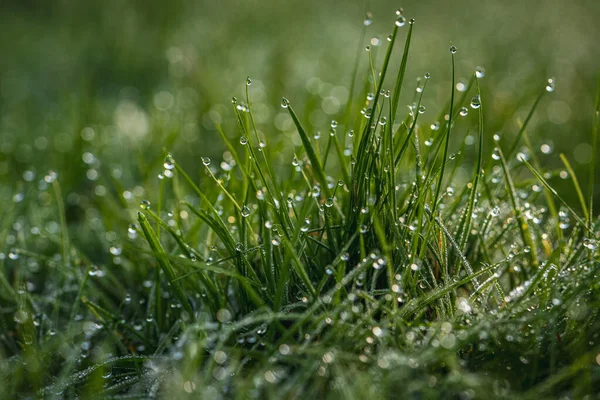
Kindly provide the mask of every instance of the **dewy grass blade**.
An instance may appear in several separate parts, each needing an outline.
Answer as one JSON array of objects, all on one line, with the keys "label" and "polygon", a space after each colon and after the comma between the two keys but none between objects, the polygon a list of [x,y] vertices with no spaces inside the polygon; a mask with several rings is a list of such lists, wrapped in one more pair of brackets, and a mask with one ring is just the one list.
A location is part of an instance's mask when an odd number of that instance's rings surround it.
[{"label": "dewy grass blade", "polygon": [[157,261],[169,280],[170,286],[173,291],[175,296],[180,302],[185,311],[188,313],[191,320],[195,320],[195,315],[191,305],[185,295],[178,282],[174,282],[175,276],[172,266],[169,261],[163,248],[155,234],[146,217],[142,212],[138,212],[138,222],[139,222],[145,237],[148,243],[155,254]]},{"label": "dewy grass blade", "polygon": [[476,84],[478,102],[474,104],[478,104],[478,142],[479,142],[477,154],[477,160],[474,171],[474,177],[467,208],[465,214],[464,226],[459,226],[460,237],[459,235],[459,242],[461,251],[465,251],[466,244],[471,228],[472,216],[477,196],[478,186],[481,176],[482,170],[483,148],[483,130],[484,132],[483,123],[483,103],[481,99],[481,94],[479,80],[476,76]]},{"label": "dewy grass blade", "polygon": [[451,49],[452,70],[451,89],[451,95],[450,104],[448,125],[445,137],[444,138],[444,150],[443,152],[441,169],[436,187],[435,194],[433,198],[431,214],[433,214],[431,218],[435,217],[439,198],[443,181],[447,157],[448,157],[448,152],[449,144],[453,122],[453,111],[455,87],[455,61],[454,56],[456,49],[452,44]]},{"label": "dewy grass blade", "polygon": [[574,188],[578,196],[585,220],[589,220],[590,215],[587,207],[585,198],[582,191],[575,173],[568,160],[562,152],[560,155],[561,160],[565,166],[571,179],[573,182]]},{"label": "dewy grass blade", "polygon": [[498,142],[496,144],[502,167],[505,177],[507,190],[513,211],[517,220],[523,243],[526,246],[530,248],[529,255],[533,269],[537,268],[539,265],[536,242],[533,237],[527,221],[524,216],[519,203],[518,197],[516,193],[513,180],[511,176],[507,162]]},{"label": "dewy grass blade", "polygon": [[534,169],[526,160],[522,159],[521,160],[538,180],[560,201],[565,208],[567,208],[572,215],[583,228],[588,231],[588,233],[594,237],[597,236],[592,227],[588,226],[587,222],[582,219],[569,205],[558,193],[554,188],[549,185],[547,181],[543,178],[541,174]]},{"label": "dewy grass blade", "polygon": [[594,216],[593,211],[594,200],[595,178],[596,165],[598,164],[598,142],[600,119],[600,74],[599,76],[597,86],[593,120],[593,125],[591,134],[592,148],[592,158],[589,164],[588,198],[588,204],[589,216],[588,223],[590,227],[593,226],[593,220]]},{"label": "dewy grass blade", "polygon": [[404,48],[404,50],[395,85],[393,98],[391,103],[392,107],[390,125],[390,129],[392,129],[397,111],[404,78],[407,64],[413,29],[414,25],[414,21],[411,20],[409,26]]},{"label": "dewy grass blade", "polygon": [[511,159],[512,155],[516,150],[519,145],[521,139],[526,130],[529,123],[532,117],[540,102],[547,90],[544,87],[540,92],[523,123],[509,150],[506,152],[505,156],[507,160]]},{"label": "dewy grass blade", "polygon": [[304,147],[311,164],[311,169],[326,198],[330,198],[330,193],[324,171],[323,171],[309,138],[297,117],[297,116],[288,102],[287,107],[299,134]]}]

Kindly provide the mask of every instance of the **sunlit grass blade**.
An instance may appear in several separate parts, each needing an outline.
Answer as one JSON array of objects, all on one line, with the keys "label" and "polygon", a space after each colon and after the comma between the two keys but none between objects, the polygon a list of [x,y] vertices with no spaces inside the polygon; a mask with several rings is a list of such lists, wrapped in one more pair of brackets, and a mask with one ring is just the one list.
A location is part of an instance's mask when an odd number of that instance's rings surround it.
[{"label": "sunlit grass blade", "polygon": [[558,193],[555,189],[551,187],[547,181],[543,178],[541,174],[537,171],[525,160],[521,158],[521,160],[528,168],[537,179],[554,195],[566,209],[568,209],[571,214],[583,228],[587,230],[592,236],[596,237],[596,234],[590,226],[588,226],[587,222],[582,219],[569,205]]},{"label": "sunlit grass blade", "polygon": [[515,215],[523,243],[526,246],[530,249],[529,254],[530,260],[533,268],[537,268],[539,265],[536,242],[533,236],[528,223],[524,216],[519,203],[519,199],[516,193],[513,180],[508,167],[506,159],[500,147],[499,143],[496,142],[497,150],[500,158],[501,164],[505,179],[507,190],[514,215]]}]

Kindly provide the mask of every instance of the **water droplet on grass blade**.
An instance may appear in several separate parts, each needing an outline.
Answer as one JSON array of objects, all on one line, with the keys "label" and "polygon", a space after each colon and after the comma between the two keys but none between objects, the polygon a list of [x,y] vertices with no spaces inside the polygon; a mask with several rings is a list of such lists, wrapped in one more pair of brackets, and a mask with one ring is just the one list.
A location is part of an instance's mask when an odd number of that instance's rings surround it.
[{"label": "water droplet on grass blade", "polygon": [[475,69],[475,74],[477,78],[483,78],[485,75],[485,69],[483,67],[477,66]]},{"label": "water droplet on grass blade", "polygon": [[171,154],[167,154],[165,158],[164,163],[163,165],[166,170],[170,170],[174,169],[175,165],[174,164],[174,160]]},{"label": "water droplet on grass blade", "polygon": [[456,46],[452,45],[450,47],[450,51],[453,55],[454,54],[458,51],[457,50]]},{"label": "water droplet on grass blade", "polygon": [[242,145],[246,145],[248,143],[248,139],[244,136],[241,136],[240,139],[240,144]]},{"label": "water droplet on grass blade", "polygon": [[211,162],[210,158],[206,157],[202,157],[201,160],[203,164],[203,165],[208,166],[209,166]]},{"label": "water droplet on grass blade", "polygon": [[372,14],[371,12],[367,12],[365,18],[363,22],[364,25],[367,26],[371,25],[373,20]]},{"label": "water droplet on grass blade", "polygon": [[549,78],[547,81],[546,87],[545,88],[547,92],[554,92],[555,88],[555,79],[553,78]]},{"label": "water droplet on grass blade", "polygon": [[283,97],[281,101],[281,107],[284,108],[288,108],[289,104],[289,100],[284,97]]},{"label": "water droplet on grass blade", "polygon": [[459,112],[460,115],[463,116],[467,116],[468,114],[468,109],[466,107],[462,107]]},{"label": "water droplet on grass blade", "polygon": [[247,77],[246,81],[246,85],[249,86],[250,86],[252,82],[250,78],[251,77]]},{"label": "water droplet on grass blade", "polygon": [[479,95],[476,95],[472,97],[471,102],[470,104],[471,108],[476,109],[480,108],[481,104]]},{"label": "water droplet on grass blade", "polygon": [[151,203],[147,200],[142,200],[140,203],[140,208],[146,210],[150,209]]},{"label": "water droplet on grass blade", "polygon": [[397,19],[395,23],[397,27],[402,27],[406,24],[407,20],[403,15],[400,15]]},{"label": "water droplet on grass blade", "polygon": [[250,214],[250,208],[248,206],[244,205],[241,210],[241,213],[242,217],[248,217]]}]

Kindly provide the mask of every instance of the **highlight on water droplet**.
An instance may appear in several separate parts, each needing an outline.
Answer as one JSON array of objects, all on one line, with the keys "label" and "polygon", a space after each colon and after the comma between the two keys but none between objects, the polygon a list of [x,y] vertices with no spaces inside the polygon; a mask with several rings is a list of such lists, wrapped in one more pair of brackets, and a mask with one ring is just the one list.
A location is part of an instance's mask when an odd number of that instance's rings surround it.
[{"label": "highlight on water droplet", "polygon": [[483,78],[485,75],[485,69],[482,67],[481,66],[477,66],[475,69],[475,74],[477,78]]},{"label": "highlight on water droplet", "polygon": [[547,81],[546,87],[545,87],[547,92],[553,92],[555,89],[555,79],[553,78],[549,78]]},{"label": "highlight on water droplet", "polygon": [[457,50],[456,46],[452,45],[450,47],[450,51],[453,55],[454,54],[458,51]]},{"label": "highlight on water droplet", "polygon": [[287,98],[283,97],[281,101],[281,107],[284,108],[288,108],[289,104],[289,100]]},{"label": "highlight on water droplet", "polygon": [[211,162],[210,158],[206,157],[202,157],[201,160],[203,164],[203,165],[208,166],[209,166]]},{"label": "highlight on water droplet", "polygon": [[246,80],[246,85],[249,86],[250,86],[252,82],[249,76],[248,76]]},{"label": "highlight on water droplet", "polygon": [[468,109],[466,107],[462,107],[459,112],[460,115],[463,116],[467,116],[468,114]]},{"label": "highlight on water droplet", "polygon": [[174,164],[174,160],[171,154],[167,154],[165,158],[164,163],[163,165],[166,170],[170,170],[174,169],[175,165]]},{"label": "highlight on water droplet", "polygon": [[372,24],[373,18],[372,14],[369,10],[366,14],[365,18],[363,22],[365,26],[368,26]]},{"label": "highlight on water droplet", "polygon": [[402,15],[400,15],[396,20],[395,24],[397,25],[395,26],[401,27],[405,25],[407,21],[406,19],[407,18]]},{"label": "highlight on water droplet", "polygon": [[480,108],[481,104],[479,95],[476,95],[472,97],[470,104],[471,108],[476,109]]},{"label": "highlight on water droplet", "polygon": [[247,217],[250,215],[250,208],[248,206],[244,205],[241,210],[241,213],[242,217],[246,218]]},{"label": "highlight on water droplet", "polygon": [[146,200],[142,200],[140,203],[140,208],[146,210],[150,209],[151,204],[150,201]]},{"label": "highlight on water droplet", "polygon": [[242,145],[246,145],[248,143],[248,139],[244,136],[241,136],[240,139],[240,144]]}]

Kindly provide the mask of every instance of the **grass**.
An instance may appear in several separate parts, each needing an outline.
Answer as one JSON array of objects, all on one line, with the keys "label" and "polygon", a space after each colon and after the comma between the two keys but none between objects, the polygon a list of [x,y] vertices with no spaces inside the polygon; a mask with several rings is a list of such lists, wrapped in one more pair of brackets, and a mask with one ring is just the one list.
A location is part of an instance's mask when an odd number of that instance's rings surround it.
[{"label": "grass", "polygon": [[[381,65],[376,67],[376,47],[369,51],[369,70],[361,77],[360,56],[355,61],[351,100],[321,139],[310,134],[293,92],[280,102],[302,146],[274,146],[269,126],[256,126],[251,78],[246,81],[244,100],[233,99],[228,124],[217,126],[225,151],[221,161],[210,160],[199,147],[195,163],[179,164],[176,151],[143,160],[131,172],[148,186],[124,190],[116,173],[105,172],[94,190],[98,197],[83,224],[70,223],[74,196],[63,199],[60,173],[20,181],[19,192],[5,199],[0,240],[9,250],[0,257],[0,377],[5,397],[94,398],[303,398],[313,396],[339,398],[391,397],[426,398],[592,398],[600,384],[600,221],[594,215],[593,183],[598,152],[591,161],[589,184],[582,188],[567,157],[560,155],[580,203],[573,204],[551,185],[557,171],[542,169],[527,133],[529,120],[554,87],[540,78],[540,92],[519,131],[509,133],[513,140],[497,137],[490,148],[484,118],[488,94],[483,71],[474,72],[466,91],[457,97],[455,74],[456,47],[448,53],[451,83],[447,105],[437,112],[441,123],[421,124],[429,73],[420,80],[407,113],[399,106],[400,92],[409,92],[405,78],[414,26],[399,10]],[[172,147],[182,126],[166,124],[166,141],[151,146]],[[465,158],[470,149],[461,138],[476,131],[473,166]],[[462,164],[473,171],[463,190],[458,186],[457,169]],[[599,89],[589,142],[597,149]],[[132,203],[135,196],[144,196],[139,208]],[[282,164],[279,152],[290,158]],[[90,202],[81,196],[75,204]]]}]

